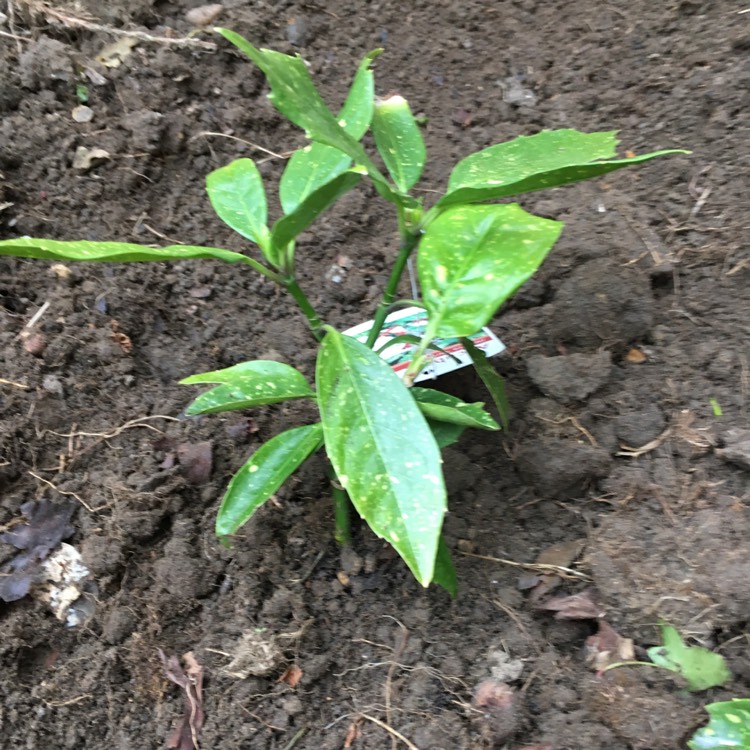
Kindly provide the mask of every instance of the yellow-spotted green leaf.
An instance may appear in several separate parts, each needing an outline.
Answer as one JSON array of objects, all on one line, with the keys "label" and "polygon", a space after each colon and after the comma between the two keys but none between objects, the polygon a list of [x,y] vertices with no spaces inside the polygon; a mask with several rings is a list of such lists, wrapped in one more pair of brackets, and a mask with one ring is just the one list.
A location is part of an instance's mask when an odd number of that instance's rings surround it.
[{"label": "yellow-spotted green leaf", "polygon": [[618,141],[615,131],[595,133],[583,133],[570,128],[552,131],[543,131],[533,136],[520,136],[510,141],[494,145],[470,155],[457,164],[450,176],[446,195],[436,204],[442,208],[452,205],[486,201],[558,186],[607,174],[616,170],[667,155],[692,153],[682,149],[670,149],[628,158],[615,158]]},{"label": "yellow-spotted green leaf", "polygon": [[379,194],[391,202],[398,202],[399,198],[391,188],[386,178],[382,175],[359,142],[342,127],[328,108],[314,84],[303,60],[298,56],[294,57],[268,49],[258,49],[237,33],[221,27],[215,30],[251,59],[264,74],[271,88],[269,98],[277,109],[294,124],[303,129],[309,139],[338,149],[354,160],[355,164],[365,168]]},{"label": "yellow-spotted green leaf", "polygon": [[500,430],[499,426],[491,416],[483,409],[483,402],[467,403],[456,397],[433,389],[424,388],[415,386],[410,389],[413,396],[422,412],[428,419],[457,424],[462,426],[488,430]]},{"label": "yellow-spotted green leaf", "polygon": [[277,491],[283,483],[310,455],[322,446],[322,429],[320,423],[295,428],[279,434],[260,447],[232,478],[221,504],[216,521],[216,533],[220,538],[234,533],[247,522],[256,510]]},{"label": "yellow-spotted green leaf", "polygon": [[372,131],[378,151],[396,185],[402,193],[407,193],[420,178],[426,159],[426,150],[420,130],[412,114],[407,101],[401,96],[395,95],[386,99],[376,101],[372,125]]},{"label": "yellow-spotted green leaf", "polygon": [[258,245],[266,258],[273,265],[277,265],[276,259],[270,252],[270,234],[267,224],[267,206],[266,197],[261,176],[254,162],[247,158],[241,158],[209,173],[206,179],[206,187],[209,199],[217,215],[231,228],[242,236]]},{"label": "yellow-spotted green leaf", "polygon": [[450,553],[449,549],[442,535],[441,536],[436,557],[433,582],[442,587],[454,598],[458,595],[458,582],[455,568]]},{"label": "yellow-spotted green leaf", "polygon": [[[321,143],[313,142],[306,147],[295,151],[287,163],[281,178],[279,189],[280,203],[285,214],[291,214],[305,199],[319,188],[347,170],[352,165],[352,158],[338,149]],[[354,140],[360,140],[370,126],[374,104],[374,87],[373,74],[370,68],[372,61],[380,54],[381,50],[375,50],[367,55],[359,66],[346,101],[338,117],[338,123]]]},{"label": "yellow-spotted green leaf", "polygon": [[440,450],[454,444],[458,441],[466,428],[465,426],[452,423],[426,419]]},{"label": "yellow-spotted green leaf", "polygon": [[324,431],[326,450],[339,480],[348,493],[355,508],[377,535],[387,540],[399,553],[420,583],[427,586],[433,578],[435,563],[446,504],[446,495],[438,446],[426,421],[408,390],[387,364],[373,351],[353,338],[329,328],[319,350],[316,374],[318,401]]},{"label": "yellow-spotted green leaf", "polygon": [[309,397],[314,399],[314,393],[301,373],[287,364],[268,360],[256,360],[241,363],[228,368],[189,376],[181,381],[182,385],[205,384],[216,384],[216,387],[204,393],[192,402],[186,410],[186,415],[196,415],[242,409],[294,399]]},{"label": "yellow-spotted green leaf", "polygon": [[559,222],[533,216],[515,204],[505,205],[469,205],[452,207],[441,214],[428,226],[418,248],[418,273],[426,306],[438,337],[470,336],[486,325],[502,303],[533,275],[559,236],[563,225]]},{"label": "yellow-spotted green leaf", "polygon": [[275,257],[282,257],[283,249],[311,224],[340,197],[358,184],[361,179],[361,174],[348,170],[320,187],[310,194],[289,214],[281,218],[274,224],[271,234]]},{"label": "yellow-spotted green leaf", "polygon": [[497,409],[503,428],[507,429],[509,425],[510,407],[507,398],[504,380],[488,361],[484,352],[473,344],[469,338],[462,338],[460,342],[471,358],[474,368],[490,394]]},{"label": "yellow-spotted green leaf", "polygon": [[730,680],[732,676],[722,655],[699,646],[686,646],[677,630],[666,623],[661,623],[662,645],[650,648],[647,651],[649,657],[654,664],[679,674],[686,680],[688,691],[700,691],[723,685]]},{"label": "yellow-spotted green leaf", "polygon": [[725,750],[730,747],[739,750],[750,750],[750,698],[735,698],[729,701],[715,702],[704,707],[711,717],[707,726],[699,729],[688,743],[689,750]]},{"label": "yellow-spotted green leaf", "polygon": [[113,242],[104,242],[77,240],[73,241],[61,241],[26,237],[0,241],[0,255],[62,261],[115,262],[175,261],[189,259],[205,259],[212,258],[231,263],[243,262],[255,265],[248,257],[236,252],[218,248],[182,245],[173,245],[161,248],[153,248],[136,244]]}]

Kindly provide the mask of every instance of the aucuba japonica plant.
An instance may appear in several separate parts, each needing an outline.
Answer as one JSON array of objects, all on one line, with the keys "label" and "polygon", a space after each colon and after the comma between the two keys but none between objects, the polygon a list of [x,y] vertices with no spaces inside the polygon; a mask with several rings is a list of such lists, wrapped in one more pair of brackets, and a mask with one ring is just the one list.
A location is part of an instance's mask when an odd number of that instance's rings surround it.
[{"label": "aucuba japonica plant", "polygon": [[[51,260],[125,262],[212,259],[249,266],[288,291],[299,306],[319,344],[314,389],[294,367],[274,361],[248,361],[229,368],[190,376],[181,383],[213,385],[189,405],[187,415],[210,414],[297,399],[312,399],[318,406],[320,421],[281,432],[258,449],[232,478],[215,522],[219,537],[235,533],[309,456],[324,447],[331,466],[337,539],[349,540],[349,501],[372,530],[394,547],[423,586],[434,581],[455,593],[455,573],[441,531],[447,503],[440,450],[470,427],[497,431],[500,427],[480,403],[470,404],[432,389],[410,386],[423,368],[436,339],[460,338],[505,421],[502,381],[481,352],[467,339],[488,323],[504,301],[535,273],[563,230],[560,222],[533,216],[514,203],[497,204],[499,199],[595,177],[667,154],[687,152],[671,150],[618,159],[615,132],[586,134],[570,129],[543,132],[486,148],[461,160],[452,170],[445,193],[429,208],[412,192],[422,173],[427,156],[420,129],[406,101],[399,96],[376,100],[371,64],[382,50],[373,51],[362,60],[338,117],[330,111],[314,84],[302,58],[256,47],[229,29],[216,30],[260,67],[270,86],[269,98],[282,115],[304,130],[310,144],[292,153],[278,185],[282,216],[269,225],[265,189],[255,162],[243,157],[207,175],[207,192],[214,210],[227,225],[258,247],[260,258],[219,248],[182,245],[158,248],[122,243],[19,238],[0,242],[0,254]],[[366,178],[380,197],[392,205],[398,219],[401,244],[365,343],[324,324],[295,276],[295,240],[315,219]],[[424,335],[412,343],[413,356],[402,380],[373,348],[395,302],[400,280],[411,256],[415,255],[422,300],[428,322]],[[384,170],[370,157],[360,140],[370,130]]]}]

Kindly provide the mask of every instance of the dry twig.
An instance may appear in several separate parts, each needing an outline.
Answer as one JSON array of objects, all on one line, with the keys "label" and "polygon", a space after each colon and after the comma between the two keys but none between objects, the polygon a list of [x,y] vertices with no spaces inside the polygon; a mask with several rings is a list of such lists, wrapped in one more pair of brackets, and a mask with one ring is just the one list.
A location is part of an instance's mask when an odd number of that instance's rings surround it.
[{"label": "dry twig", "polygon": [[47,3],[36,0],[21,0],[33,13],[42,14],[50,24],[71,28],[76,28],[94,32],[98,32],[120,37],[127,37],[146,42],[179,47],[190,47],[213,52],[217,50],[217,44],[190,37],[180,37],[156,36],[143,31],[122,29],[115,28],[95,22],[91,16],[84,17],[80,14],[75,15],[70,12],[54,7]]}]

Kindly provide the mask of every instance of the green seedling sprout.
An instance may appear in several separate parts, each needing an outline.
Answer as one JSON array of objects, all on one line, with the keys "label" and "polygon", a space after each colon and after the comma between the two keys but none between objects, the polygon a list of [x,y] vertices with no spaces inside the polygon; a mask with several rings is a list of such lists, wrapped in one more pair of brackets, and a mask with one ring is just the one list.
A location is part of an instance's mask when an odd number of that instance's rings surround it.
[{"label": "green seedling sprout", "polygon": [[736,750],[750,750],[750,699],[746,698],[739,699],[735,698],[730,701],[716,702],[705,707],[710,716],[708,725],[698,730],[688,743],[689,750],[721,750],[732,747]]},{"label": "green seedling sprout", "polygon": [[723,656],[700,646],[686,646],[676,628],[661,622],[662,645],[649,648],[647,652],[651,662],[635,661],[616,662],[603,669],[601,673],[623,666],[644,666],[667,670],[680,675],[685,679],[689,691],[696,692],[723,685],[732,678]]},{"label": "green seedling sprout", "polygon": [[[153,248],[123,243],[18,238],[0,242],[0,254],[59,261],[137,262],[212,259],[253,269],[288,292],[301,310],[319,347],[314,389],[295,368],[278,362],[254,361],[185,378],[182,384],[213,386],[189,405],[188,416],[242,409],[294,399],[309,399],[317,405],[321,420],[277,434],[253,454],[232,479],[217,514],[216,531],[220,538],[232,536],[307,458],[323,448],[330,460],[337,540],[350,540],[350,503],[375,533],[393,546],[423,586],[435,582],[455,593],[457,580],[441,531],[447,503],[440,449],[456,441],[465,428],[500,429],[481,403],[469,404],[426,388],[410,388],[439,339],[451,337],[465,340],[487,325],[502,304],[535,273],[559,237],[563,223],[531,215],[515,203],[498,204],[496,200],[592,178],[683,150],[669,150],[618,159],[615,132],[585,133],[570,129],[545,131],[492,146],[468,156],[455,165],[443,195],[429,208],[413,192],[426,164],[426,151],[419,124],[401,95],[376,100],[371,66],[381,49],[366,54],[355,75],[342,110],[336,115],[326,105],[301,58],[257,48],[232,30],[215,30],[248,56],[268,79],[272,104],[307,135],[309,143],[289,158],[278,186],[282,216],[269,223],[265,185],[253,160],[243,157],[208,174],[207,193],[217,216],[257,248],[257,256],[218,248],[183,245]],[[326,325],[297,280],[295,239],[325,211],[366,178],[392,207],[398,222],[400,245],[365,344]],[[402,381],[373,349],[394,302],[404,270],[414,257],[428,323]],[[502,380],[479,350],[465,344],[505,423],[508,417]],[[360,140],[371,131],[378,158],[367,152]]]}]

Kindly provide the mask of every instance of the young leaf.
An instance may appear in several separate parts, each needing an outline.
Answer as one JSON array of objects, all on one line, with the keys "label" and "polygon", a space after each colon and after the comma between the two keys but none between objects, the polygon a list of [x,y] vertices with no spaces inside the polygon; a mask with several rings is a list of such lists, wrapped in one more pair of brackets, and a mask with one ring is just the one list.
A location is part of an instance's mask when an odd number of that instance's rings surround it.
[{"label": "young leaf", "polygon": [[457,424],[462,426],[488,430],[500,430],[499,426],[491,416],[483,408],[484,404],[480,402],[469,404],[451,395],[436,390],[413,386],[410,390],[421,411],[428,419]]},{"label": "young leaf", "polygon": [[709,724],[696,732],[688,743],[690,750],[721,750],[727,748],[736,748],[740,750],[750,750],[750,698],[739,699],[735,698],[729,701],[717,702],[704,706],[710,716]]},{"label": "young leaf", "polygon": [[231,228],[242,236],[258,245],[266,258],[272,265],[277,266],[276,258],[270,253],[270,234],[267,225],[267,204],[261,176],[255,164],[251,159],[241,158],[208,174],[206,180],[206,189],[212,206],[219,217]]},{"label": "young leaf", "polygon": [[446,507],[446,493],[442,474],[440,454],[434,437],[411,395],[388,365],[369,348],[355,339],[329,329],[320,347],[316,375],[319,405],[325,438],[326,450],[342,486],[347,490],[355,508],[377,535],[391,543],[421,583],[426,586],[432,581],[441,527]]},{"label": "young leaf", "polygon": [[292,212],[278,220],[272,228],[271,236],[275,255],[280,258],[284,248],[311,224],[322,213],[344,194],[358,184],[362,176],[352,171],[345,171],[307,196]]},{"label": "young leaf", "polygon": [[192,375],[179,382],[184,385],[189,385],[205,383],[218,385],[195,399],[186,410],[187,415],[206,414],[246,408],[306,397],[314,398],[314,393],[301,373],[288,365],[276,361],[256,360],[242,363],[225,369]]},{"label": "young leaf", "polygon": [[309,139],[335,148],[345,153],[357,164],[365,168],[380,195],[391,202],[400,202],[398,197],[357,140],[347,133],[329,110],[311,79],[304,61],[298,57],[292,57],[272,50],[256,48],[240,35],[228,29],[219,28],[215,30],[246,54],[263,72],[271,88],[269,98],[277,109],[294,124],[303,129]]},{"label": "young leaf", "polygon": [[603,175],[616,170],[666,155],[692,153],[681,149],[663,150],[635,157],[620,159],[615,158],[618,141],[616,131],[586,134],[570,128],[552,131],[543,131],[533,136],[520,136],[510,141],[492,146],[470,155],[458,163],[451,174],[446,195],[437,203],[438,207],[492,200],[575,182]]},{"label": "young leaf", "polygon": [[647,651],[649,657],[654,664],[682,675],[687,682],[689,691],[699,691],[722,685],[732,678],[728,669],[724,657],[707,649],[697,646],[686,647],[677,629],[665,623],[661,623],[662,645],[650,648]]},{"label": "young leaf", "polygon": [[484,352],[473,344],[469,338],[462,338],[460,342],[471,358],[475,369],[490,394],[497,409],[503,429],[507,429],[509,425],[510,407],[507,398],[504,380],[490,364]]},{"label": "young leaf", "polygon": [[0,241],[0,255],[7,255],[48,260],[72,261],[123,262],[166,261],[213,258],[230,263],[247,262],[251,260],[243,254],[219,248],[179,245],[173,245],[161,248],[153,248],[136,244],[113,242],[77,241],[60,241],[31,238],[19,238]]},{"label": "young leaf", "polygon": [[420,178],[426,159],[426,151],[422,135],[406,100],[402,97],[397,95],[376,102],[372,125],[373,134],[377,148],[392,178],[401,192],[406,194]]},{"label": "young leaf", "polygon": [[444,338],[470,336],[487,324],[500,305],[533,275],[557,239],[562,229],[562,223],[533,216],[514,204],[452,207],[438,216],[427,228],[418,248],[418,273],[431,323],[437,326],[436,335]]},{"label": "young leaf", "polygon": [[447,545],[441,533],[436,558],[433,582],[442,587],[450,594],[452,598],[456,598],[458,591],[458,582],[455,568]]},{"label": "young leaf", "polygon": [[[284,214],[291,214],[309,195],[347,170],[352,165],[352,159],[340,150],[320,143],[312,142],[307,147],[295,151],[287,163],[281,178],[279,189],[279,197]],[[380,50],[376,50],[365,56],[357,71],[345,104],[339,114],[338,122],[345,131],[356,140],[360,140],[370,126],[374,107],[374,87],[373,74],[370,68],[372,61],[380,54]]]},{"label": "young leaf", "polygon": [[319,423],[288,430],[276,436],[261,446],[233,477],[221,504],[216,521],[216,535],[222,537],[235,533],[253,514],[311,454],[322,446],[322,428]]}]

